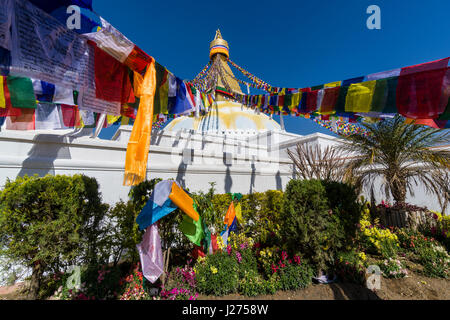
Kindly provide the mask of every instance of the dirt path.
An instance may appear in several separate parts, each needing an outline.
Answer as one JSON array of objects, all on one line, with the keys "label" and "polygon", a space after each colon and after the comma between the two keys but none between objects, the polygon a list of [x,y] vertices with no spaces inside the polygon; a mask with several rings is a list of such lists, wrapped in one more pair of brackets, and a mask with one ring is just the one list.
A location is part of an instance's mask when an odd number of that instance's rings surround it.
[{"label": "dirt path", "polygon": [[[199,300],[252,300],[256,299],[263,300],[376,300],[380,299],[385,300],[450,300],[450,279],[428,278],[416,273],[411,272],[409,277],[398,279],[381,279],[381,290],[374,292],[362,286],[350,283],[314,284],[305,289],[297,291],[279,291],[273,295],[265,295],[254,297],[247,297],[237,294],[233,294],[220,297],[199,295]],[[12,286],[0,287],[0,300],[18,300],[26,298],[20,294],[20,290],[23,286],[23,283],[19,283]]]},{"label": "dirt path", "polygon": [[297,291],[279,291],[274,295],[265,295],[253,297],[245,297],[237,294],[227,295],[222,297],[206,296],[200,295],[198,300],[238,300],[242,299],[249,300],[257,299],[266,300],[380,300],[450,300],[450,279],[444,279],[430,278],[417,274],[412,273],[409,277],[398,279],[390,279],[382,278],[381,283],[380,290],[374,292],[362,286],[350,283],[335,283],[326,285],[322,284],[314,284],[305,289]]}]

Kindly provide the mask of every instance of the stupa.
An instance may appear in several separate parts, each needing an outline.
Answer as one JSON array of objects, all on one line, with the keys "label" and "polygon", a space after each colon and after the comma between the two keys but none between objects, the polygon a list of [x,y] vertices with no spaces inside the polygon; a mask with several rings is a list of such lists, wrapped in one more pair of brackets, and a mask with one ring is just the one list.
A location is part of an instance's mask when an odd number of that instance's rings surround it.
[{"label": "stupa", "polygon": [[172,131],[187,130],[193,130],[197,132],[222,133],[227,132],[228,135],[239,134],[249,135],[267,131],[281,131],[281,126],[267,115],[246,107],[239,103],[233,101],[230,98],[233,93],[243,94],[239,85],[228,63],[229,53],[229,46],[227,41],[223,39],[220,30],[217,30],[214,39],[210,44],[209,58],[212,65],[218,66],[218,68],[210,68],[209,73],[217,72],[216,76],[210,75],[206,75],[214,80],[209,85],[209,89],[215,92],[215,102],[208,112],[203,116],[196,118],[184,116],[175,119],[168,124],[164,130]]}]

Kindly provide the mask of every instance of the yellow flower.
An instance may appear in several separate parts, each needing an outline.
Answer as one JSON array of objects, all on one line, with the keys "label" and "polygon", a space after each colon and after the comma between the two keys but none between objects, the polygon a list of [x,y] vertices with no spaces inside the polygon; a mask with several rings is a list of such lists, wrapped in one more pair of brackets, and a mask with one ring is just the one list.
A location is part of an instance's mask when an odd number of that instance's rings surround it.
[{"label": "yellow flower", "polygon": [[219,270],[215,267],[211,266],[210,269],[213,274],[216,274],[218,271]]},{"label": "yellow flower", "polygon": [[200,263],[204,262],[206,259],[206,257],[205,257],[199,256],[201,257],[198,257],[197,261]]},{"label": "yellow flower", "polygon": [[367,258],[364,252],[361,252],[357,255],[359,256],[361,260],[365,261]]}]

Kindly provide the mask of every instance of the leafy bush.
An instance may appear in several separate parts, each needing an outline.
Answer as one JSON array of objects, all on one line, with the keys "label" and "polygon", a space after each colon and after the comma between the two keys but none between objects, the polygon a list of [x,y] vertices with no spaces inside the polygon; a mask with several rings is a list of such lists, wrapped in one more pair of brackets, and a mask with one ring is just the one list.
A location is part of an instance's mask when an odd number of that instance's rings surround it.
[{"label": "leafy bush", "polygon": [[283,290],[294,290],[301,289],[305,288],[311,284],[314,273],[312,268],[308,265],[304,264],[298,265],[293,264],[289,264],[285,266],[287,267],[280,268],[279,274],[280,288]]},{"label": "leafy bush", "polygon": [[341,241],[343,236],[343,232],[338,219],[328,208],[328,204],[325,189],[319,180],[291,180],[286,187],[284,205],[282,218],[283,222],[281,233],[286,244],[291,252],[300,252],[305,256],[310,258],[316,270],[325,269],[333,263],[335,259],[335,255],[341,246]]},{"label": "leafy bush", "polygon": [[356,188],[351,185],[343,183],[331,181],[321,181],[325,188],[328,201],[329,208],[333,210],[333,213],[337,215],[344,228],[347,240],[351,240],[351,238],[355,237],[357,229],[357,225],[361,217],[362,206],[358,202],[358,194]]},{"label": "leafy bush", "polygon": [[36,175],[32,177],[18,177],[15,181],[7,180],[4,188],[0,193],[0,202],[2,206],[0,216],[0,245],[2,249],[0,253],[15,261],[33,269],[31,281],[31,298],[37,298],[41,281],[45,272],[57,272],[72,264],[84,263],[90,265],[95,265],[107,259],[100,250],[104,247],[105,219],[107,211],[107,205],[102,204],[97,182],[94,178],[90,178],[82,175],[66,176],[60,175],[54,176],[50,175],[40,178]]},{"label": "leafy bush", "polygon": [[215,254],[206,256],[205,258],[199,258],[196,263],[194,269],[196,275],[197,287],[198,292],[209,295],[214,295],[221,296],[223,295],[237,292],[239,284],[239,268],[237,260],[235,257],[230,255],[226,252],[218,252]]},{"label": "leafy bush", "polygon": [[275,294],[278,288],[279,288],[279,284],[276,277],[272,277],[267,280],[263,279],[263,277],[255,271],[246,271],[243,277],[240,281],[239,288],[240,293],[246,296],[255,296],[267,294]]},{"label": "leafy bush", "polygon": [[244,220],[249,222],[243,232],[250,233],[255,240],[262,243],[272,244],[278,237],[282,223],[282,219],[283,201],[284,197],[283,192],[275,190],[269,190],[263,193],[255,193],[243,196],[242,201],[242,215]]}]

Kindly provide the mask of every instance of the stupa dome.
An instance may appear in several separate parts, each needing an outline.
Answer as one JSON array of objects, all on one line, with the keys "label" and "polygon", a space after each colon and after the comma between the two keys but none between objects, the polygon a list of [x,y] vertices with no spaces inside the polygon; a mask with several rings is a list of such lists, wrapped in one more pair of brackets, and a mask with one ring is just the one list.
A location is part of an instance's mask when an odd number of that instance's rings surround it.
[{"label": "stupa dome", "polygon": [[172,131],[187,130],[194,130],[200,132],[215,132],[219,133],[226,132],[233,132],[238,133],[253,132],[272,131],[281,130],[280,125],[275,121],[266,115],[246,107],[239,103],[231,101],[216,101],[207,114],[198,118],[184,116],[174,119],[166,126],[164,130]]}]

